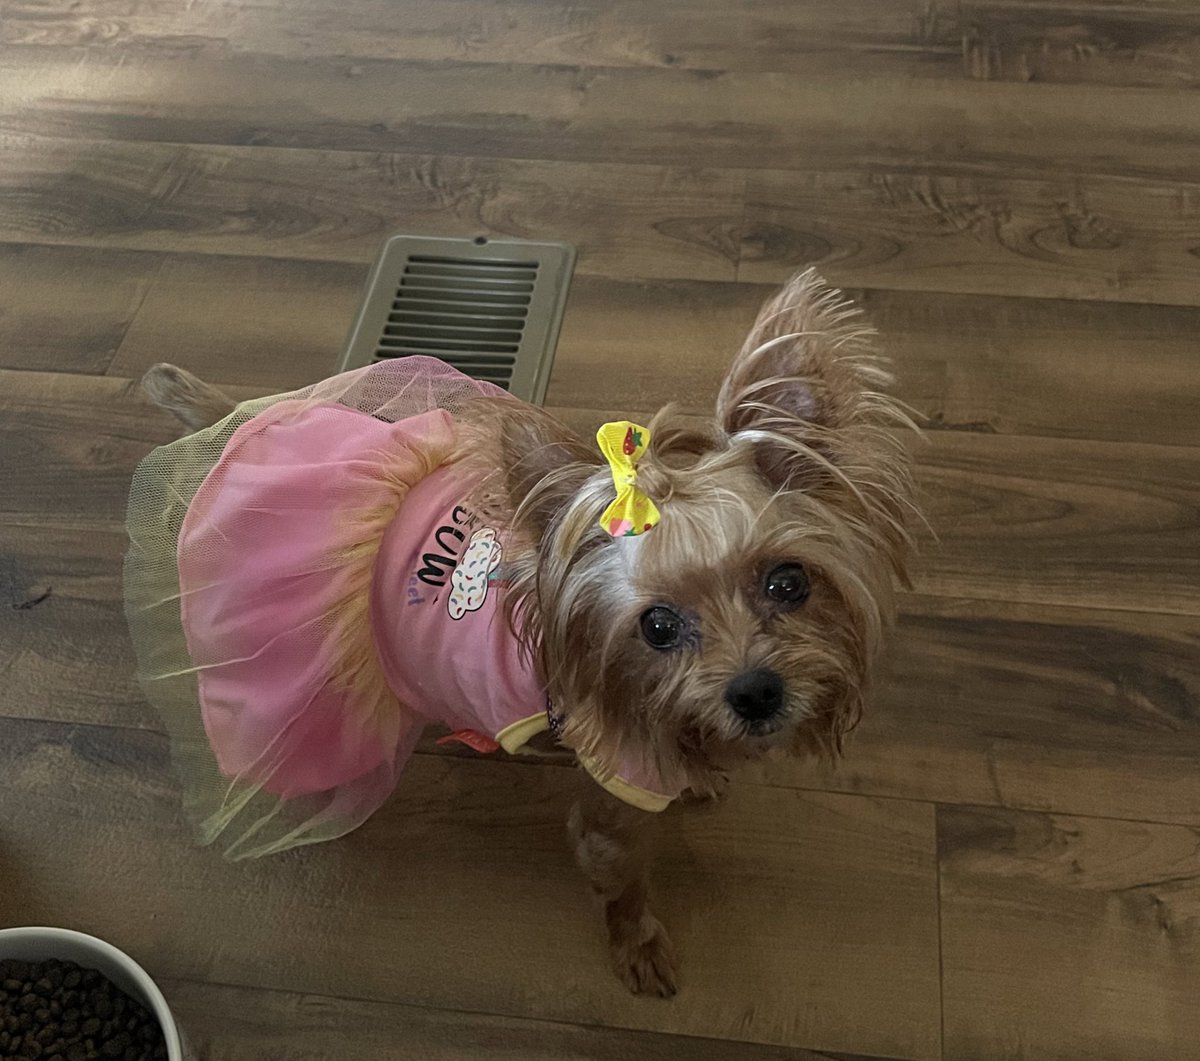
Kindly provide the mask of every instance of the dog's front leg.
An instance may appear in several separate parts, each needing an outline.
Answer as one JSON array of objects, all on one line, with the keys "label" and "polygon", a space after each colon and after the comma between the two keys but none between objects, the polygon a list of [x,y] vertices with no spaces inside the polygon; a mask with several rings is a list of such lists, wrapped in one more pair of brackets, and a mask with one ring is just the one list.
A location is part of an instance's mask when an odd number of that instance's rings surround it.
[{"label": "dog's front leg", "polygon": [[571,811],[568,826],[577,861],[604,906],[612,963],[619,978],[635,993],[655,994],[665,998],[676,994],[676,980],[671,943],[660,921],[647,909],[648,869],[654,816],[620,801],[589,778],[585,789]]}]

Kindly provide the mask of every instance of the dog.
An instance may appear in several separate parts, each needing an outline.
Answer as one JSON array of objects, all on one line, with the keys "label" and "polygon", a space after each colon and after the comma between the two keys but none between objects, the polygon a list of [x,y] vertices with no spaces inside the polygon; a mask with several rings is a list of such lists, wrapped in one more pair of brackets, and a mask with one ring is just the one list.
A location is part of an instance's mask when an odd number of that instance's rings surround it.
[{"label": "dog", "polygon": [[[633,748],[663,791],[713,797],[737,765],[769,755],[838,757],[864,709],[873,663],[893,617],[895,588],[906,584],[917,510],[905,433],[915,425],[889,391],[892,376],[857,308],[810,270],[796,277],[764,304],[716,396],[714,415],[702,419],[664,408],[645,428],[624,424],[624,457],[610,458],[545,411],[498,395],[479,396],[455,412],[455,464],[469,471],[471,517],[442,528],[442,541],[464,542],[464,568],[450,595],[450,621],[464,622],[478,610],[498,564],[504,576],[503,613],[548,694],[553,735],[587,766],[589,777],[567,820],[575,857],[603,908],[613,968],[631,991],[669,997],[677,991],[675,964],[668,934],[649,906],[647,872],[654,814],[622,795],[622,762]],[[195,432],[234,412],[232,399],[180,369],[158,364],[143,379],[148,396]],[[642,512],[654,513],[636,533],[615,533],[597,519],[623,493]]]}]

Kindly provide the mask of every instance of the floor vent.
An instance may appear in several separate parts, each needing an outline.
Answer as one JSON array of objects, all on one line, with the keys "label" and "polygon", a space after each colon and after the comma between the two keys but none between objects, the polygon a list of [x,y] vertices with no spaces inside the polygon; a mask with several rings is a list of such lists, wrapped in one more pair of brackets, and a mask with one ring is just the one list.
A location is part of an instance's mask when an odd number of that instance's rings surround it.
[{"label": "floor vent", "polygon": [[395,236],[387,240],[370,273],[364,298],[350,332],[339,366],[339,372],[387,359],[418,355],[435,356],[473,377],[493,382],[524,400],[540,405],[544,401],[575,258],[574,247],[560,242]]}]

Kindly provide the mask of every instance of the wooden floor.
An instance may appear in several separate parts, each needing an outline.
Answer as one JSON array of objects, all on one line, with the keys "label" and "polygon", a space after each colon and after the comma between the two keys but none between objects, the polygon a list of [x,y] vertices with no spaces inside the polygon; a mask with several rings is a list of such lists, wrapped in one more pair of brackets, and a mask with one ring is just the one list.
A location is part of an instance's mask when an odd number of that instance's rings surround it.
[{"label": "wooden floor", "polygon": [[[107,936],[151,969],[210,1061],[380,1059],[965,1059],[1200,1059],[1200,0],[5,0],[0,6],[0,924],[61,923]],[[422,753],[386,810],[347,840],[248,866],[224,864],[189,843],[163,738],[135,688],[119,599],[124,499],[133,464],[172,430],[129,386],[150,363],[168,358],[247,395],[301,386],[330,372],[378,242],[394,231],[569,238],[581,253],[548,402],[577,423],[678,399],[697,412],[710,406],[721,371],[769,286],[811,262],[866,303],[898,364],[905,398],[930,419],[920,475],[940,543],[928,542],[879,700],[840,771],[796,764],[751,770],[719,809],[672,811],[655,887],[683,960],[682,994],[670,1004],[629,998],[605,969],[599,925],[563,842],[566,766]]]}]

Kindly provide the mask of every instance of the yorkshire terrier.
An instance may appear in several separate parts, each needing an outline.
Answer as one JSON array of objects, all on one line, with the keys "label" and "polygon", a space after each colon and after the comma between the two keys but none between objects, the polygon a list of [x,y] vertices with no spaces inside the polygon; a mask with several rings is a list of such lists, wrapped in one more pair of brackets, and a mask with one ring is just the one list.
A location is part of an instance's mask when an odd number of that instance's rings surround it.
[{"label": "yorkshire terrier", "polygon": [[[603,905],[613,968],[631,991],[668,997],[676,992],[676,974],[668,934],[648,905],[649,826],[658,810],[682,791],[712,797],[738,763],[774,754],[837,757],[863,712],[873,661],[893,616],[895,584],[905,584],[914,508],[910,463],[901,432],[913,423],[887,391],[892,380],[857,309],[808,270],[766,301],[720,388],[712,418],[689,417],[667,407],[644,428],[623,422],[602,429],[599,449],[547,412],[497,394],[484,394],[455,408],[452,462],[472,485],[470,498],[439,531],[439,542],[462,549],[412,586],[449,592],[449,622],[470,614],[499,565],[505,585],[501,612],[547,696],[547,723],[586,768],[584,790],[568,816],[576,859]],[[171,366],[159,365],[143,381],[151,398],[196,431],[234,413],[234,403],[218,390]]]}]

